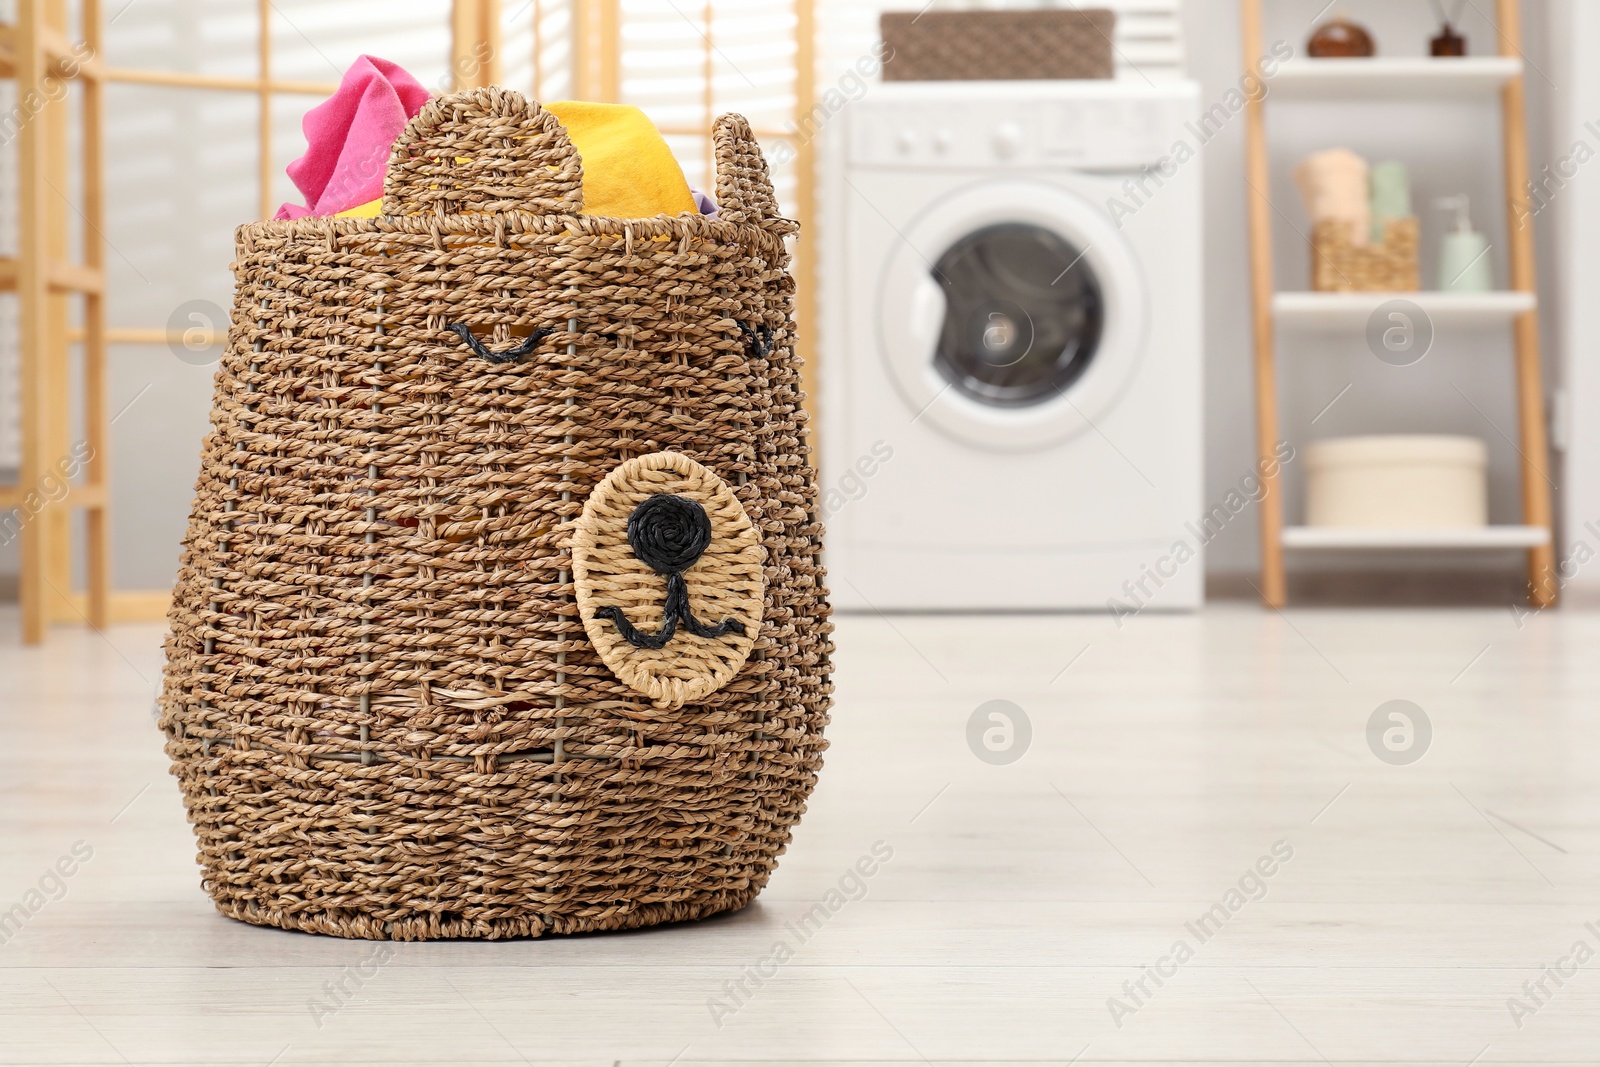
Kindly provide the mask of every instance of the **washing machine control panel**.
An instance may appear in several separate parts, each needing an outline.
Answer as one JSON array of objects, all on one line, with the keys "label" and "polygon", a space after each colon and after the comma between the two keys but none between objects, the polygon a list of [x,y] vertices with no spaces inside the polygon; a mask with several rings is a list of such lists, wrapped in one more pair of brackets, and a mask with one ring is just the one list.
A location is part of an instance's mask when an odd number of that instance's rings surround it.
[{"label": "washing machine control panel", "polygon": [[868,97],[855,103],[849,113],[849,161],[856,166],[933,168],[1014,167],[1071,167],[1075,169],[1137,169],[1169,154],[1178,140],[1195,141],[1194,133],[1185,126],[1189,109],[1174,99],[1113,99],[1022,101],[878,101]]}]

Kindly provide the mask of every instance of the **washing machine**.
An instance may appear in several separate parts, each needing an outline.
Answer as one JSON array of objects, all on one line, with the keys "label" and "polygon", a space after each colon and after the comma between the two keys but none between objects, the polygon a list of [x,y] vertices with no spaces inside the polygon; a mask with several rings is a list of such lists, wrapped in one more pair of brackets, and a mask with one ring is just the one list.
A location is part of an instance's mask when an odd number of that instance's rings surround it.
[{"label": "washing machine", "polygon": [[829,581],[836,607],[846,610],[1126,610],[1195,608],[1203,592],[1202,465],[1202,139],[1196,86],[1188,81],[881,83],[833,120],[825,179],[820,435]]}]

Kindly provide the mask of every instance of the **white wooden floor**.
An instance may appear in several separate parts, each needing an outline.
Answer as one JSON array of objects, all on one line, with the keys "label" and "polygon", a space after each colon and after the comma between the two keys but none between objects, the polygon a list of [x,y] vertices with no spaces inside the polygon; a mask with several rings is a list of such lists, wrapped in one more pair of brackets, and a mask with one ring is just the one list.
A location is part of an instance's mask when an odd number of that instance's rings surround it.
[{"label": "white wooden floor", "polygon": [[[700,925],[568,940],[380,946],[247,927],[218,917],[200,891],[189,833],[150,712],[159,670],[158,627],[58,632],[44,651],[19,651],[14,614],[0,615],[0,904],[41,904],[0,951],[0,1063],[354,1064],[868,1062],[1589,1064],[1600,1060],[1600,958],[1571,959],[1576,943],[1600,951],[1600,615],[1553,611],[1516,625],[1511,611],[1270,611],[1230,604],[1194,617],[1137,617],[1119,631],[1109,617],[841,619],[838,703],[823,781],[773,884],[745,913]],[[1427,755],[1411,765],[1389,765],[1368,750],[1368,716],[1391,698],[1415,701],[1434,727]],[[968,749],[968,717],[990,699],[1013,700],[1031,719],[1031,747],[1018,762],[992,766]],[[893,857],[804,944],[786,929],[881,840]],[[78,841],[92,851],[56,898],[28,895]],[[1217,902],[1239,905],[1205,941],[1188,927]],[[1157,983],[1144,974],[1182,941],[1193,953]],[[1275,847],[1293,856],[1259,881],[1245,875]],[[745,998],[727,988],[757,966],[771,974]],[[766,966],[779,940],[794,952],[781,968]],[[1565,956],[1560,984],[1543,974]]]}]

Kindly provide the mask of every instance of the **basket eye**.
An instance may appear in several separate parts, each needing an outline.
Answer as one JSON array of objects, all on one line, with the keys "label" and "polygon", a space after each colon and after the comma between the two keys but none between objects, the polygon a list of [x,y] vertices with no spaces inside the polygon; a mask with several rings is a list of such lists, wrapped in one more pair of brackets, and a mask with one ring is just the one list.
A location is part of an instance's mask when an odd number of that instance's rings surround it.
[{"label": "basket eye", "polygon": [[532,328],[520,342],[499,352],[492,351],[477,336],[470,326],[461,322],[447,324],[446,329],[459,337],[475,355],[494,363],[513,363],[519,361],[535,350],[540,341],[556,331],[546,328]]},{"label": "basket eye", "polygon": [[774,332],[769,326],[762,324],[754,326],[743,321],[737,321],[745,344],[746,354],[752,358],[764,359],[770,356],[774,349]]}]

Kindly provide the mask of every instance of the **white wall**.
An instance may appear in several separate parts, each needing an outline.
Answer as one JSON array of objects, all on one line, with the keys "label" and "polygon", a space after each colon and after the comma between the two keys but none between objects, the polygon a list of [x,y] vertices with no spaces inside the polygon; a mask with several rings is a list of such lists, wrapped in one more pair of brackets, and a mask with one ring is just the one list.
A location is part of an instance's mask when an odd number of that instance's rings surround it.
[{"label": "white wall", "polygon": [[[1563,487],[1562,515],[1566,546],[1564,578],[1570,576],[1568,591],[1588,600],[1600,595],[1600,558],[1589,559],[1590,553],[1600,553],[1600,308],[1594,300],[1596,282],[1600,280],[1600,160],[1581,167],[1550,202],[1548,233],[1558,269],[1548,290],[1553,296],[1552,320],[1560,347],[1559,381],[1565,392],[1565,459],[1560,480]],[[1553,0],[1550,7],[1550,78],[1566,90],[1557,97],[1551,142],[1555,160],[1570,156],[1577,141],[1600,152],[1600,68],[1593,62],[1593,45],[1600,40],[1600,7],[1588,0]]]}]

